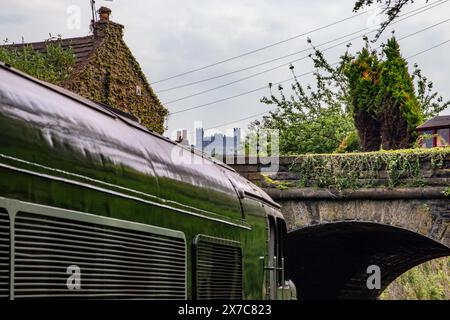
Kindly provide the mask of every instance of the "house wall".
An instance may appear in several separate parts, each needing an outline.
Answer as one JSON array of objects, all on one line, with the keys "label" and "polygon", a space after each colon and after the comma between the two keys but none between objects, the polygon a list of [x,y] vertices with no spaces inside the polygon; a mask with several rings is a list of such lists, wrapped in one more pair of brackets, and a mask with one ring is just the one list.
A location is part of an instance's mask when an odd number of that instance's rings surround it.
[{"label": "house wall", "polygon": [[426,139],[423,139],[423,141],[422,146],[426,148],[436,147],[440,147],[449,146],[450,144],[450,127],[442,127],[440,128],[431,128],[423,130],[419,130],[419,134],[424,135],[430,135],[433,136]]}]

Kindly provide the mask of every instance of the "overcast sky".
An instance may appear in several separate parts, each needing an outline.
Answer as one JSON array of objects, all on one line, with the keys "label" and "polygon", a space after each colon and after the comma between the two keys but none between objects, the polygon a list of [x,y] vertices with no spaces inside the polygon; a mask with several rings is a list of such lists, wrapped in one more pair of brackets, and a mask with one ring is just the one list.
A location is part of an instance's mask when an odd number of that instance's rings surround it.
[{"label": "overcast sky", "polygon": [[[248,52],[315,29],[354,15],[352,11],[354,0],[220,0],[120,0],[108,1],[96,0],[97,9],[103,5],[112,8],[112,20],[125,25],[125,40],[142,67],[150,83]],[[0,37],[11,42],[21,42],[23,37],[26,42],[40,41],[59,34],[65,37],[83,36],[88,34],[91,15],[89,0],[0,0]],[[257,64],[308,48],[305,35],[273,47],[196,72],[151,85],[163,103],[235,81],[305,56],[308,52],[301,53],[244,71],[194,85],[164,92],[159,91],[213,77]],[[173,114],[169,117],[166,135],[170,136],[178,127],[193,131],[195,121],[202,121],[204,129],[227,123],[269,110],[272,107],[259,103],[260,99],[269,93],[267,88],[252,93],[185,112]],[[403,56],[407,57],[450,39],[450,21],[442,22],[450,18],[450,0],[430,0],[431,4],[441,2],[439,6],[411,17],[392,26],[384,35],[389,36],[392,29],[399,38],[439,23],[444,23],[400,41]],[[191,98],[164,105],[172,112],[205,104],[253,90],[291,77],[290,69],[286,66]],[[434,80],[435,88],[446,98],[450,98],[450,63],[449,58],[450,42],[433,50],[410,59],[410,65],[417,62],[426,76]],[[374,29],[380,20],[376,10],[368,10],[365,14],[308,35],[317,45],[365,28]],[[313,70],[311,63],[307,58],[294,63],[297,75]],[[333,63],[345,50],[345,43],[338,47],[326,51],[326,57]],[[404,14],[425,5],[425,0],[418,0],[415,4],[405,7]],[[231,124],[226,127],[245,127],[253,118]],[[357,51],[362,46],[362,40],[352,40],[352,50]],[[355,34],[321,47],[323,49],[359,35]],[[301,78],[305,84],[313,80],[309,75]],[[80,11],[80,23],[78,28],[75,18]],[[450,109],[443,112],[450,115]],[[226,133],[225,127],[219,129]]]}]

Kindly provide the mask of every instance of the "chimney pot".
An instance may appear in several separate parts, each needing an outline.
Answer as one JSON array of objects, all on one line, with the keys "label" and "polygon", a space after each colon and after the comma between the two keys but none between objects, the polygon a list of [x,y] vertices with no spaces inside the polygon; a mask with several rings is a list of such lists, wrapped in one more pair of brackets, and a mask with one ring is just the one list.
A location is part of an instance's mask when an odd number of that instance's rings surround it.
[{"label": "chimney pot", "polygon": [[100,19],[100,20],[105,21],[109,21],[110,15],[112,10],[106,7],[102,6],[98,11]]},{"label": "chimney pot", "polygon": [[110,17],[111,11],[109,8],[102,6],[98,11],[100,19],[93,24],[93,33],[96,38],[103,38],[109,35],[122,38],[123,34],[123,25],[110,21]]}]

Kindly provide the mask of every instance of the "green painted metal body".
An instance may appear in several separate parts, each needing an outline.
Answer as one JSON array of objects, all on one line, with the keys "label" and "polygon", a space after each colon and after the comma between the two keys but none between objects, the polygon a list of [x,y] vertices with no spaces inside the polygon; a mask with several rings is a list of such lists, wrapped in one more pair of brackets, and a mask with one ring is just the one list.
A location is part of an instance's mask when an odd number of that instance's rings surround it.
[{"label": "green painted metal body", "polygon": [[283,219],[276,204],[258,188],[224,165],[205,158],[148,131],[124,118],[101,109],[91,102],[23,75],[0,64],[0,197],[103,216],[181,231],[185,234],[187,246],[187,297],[192,299],[192,244],[195,237],[200,234],[237,241],[241,244],[243,256],[243,267],[244,299],[265,299],[266,276],[262,258],[268,256],[268,216],[276,216],[279,222]]}]

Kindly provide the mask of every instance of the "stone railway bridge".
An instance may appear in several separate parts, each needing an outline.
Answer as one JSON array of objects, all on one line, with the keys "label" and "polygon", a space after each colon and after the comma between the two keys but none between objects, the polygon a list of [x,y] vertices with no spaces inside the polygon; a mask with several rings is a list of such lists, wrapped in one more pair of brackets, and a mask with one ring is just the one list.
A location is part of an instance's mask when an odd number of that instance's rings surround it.
[{"label": "stone railway bridge", "polygon": [[[440,167],[434,168],[429,158],[421,160],[419,173],[424,187],[385,187],[389,176],[386,168],[379,170],[373,188],[345,189],[339,191],[331,188],[321,188],[313,187],[315,181],[307,181],[306,187],[299,188],[297,183],[305,178],[289,169],[298,158],[292,157],[283,157],[279,159],[279,170],[275,172],[268,172],[262,163],[268,163],[268,159],[262,159],[256,164],[248,164],[257,161],[253,159],[233,160],[244,164],[230,165],[246,178],[261,186],[276,201],[280,203],[288,225],[287,254],[287,272],[299,289],[298,296],[302,299],[376,299],[387,286],[400,275],[411,268],[429,260],[450,255],[450,195],[446,195],[450,185],[450,157],[448,153]],[[381,271],[381,289],[367,289],[366,281],[370,275],[367,269],[371,265],[378,265]],[[405,178],[400,184],[407,185],[409,180]]]}]

